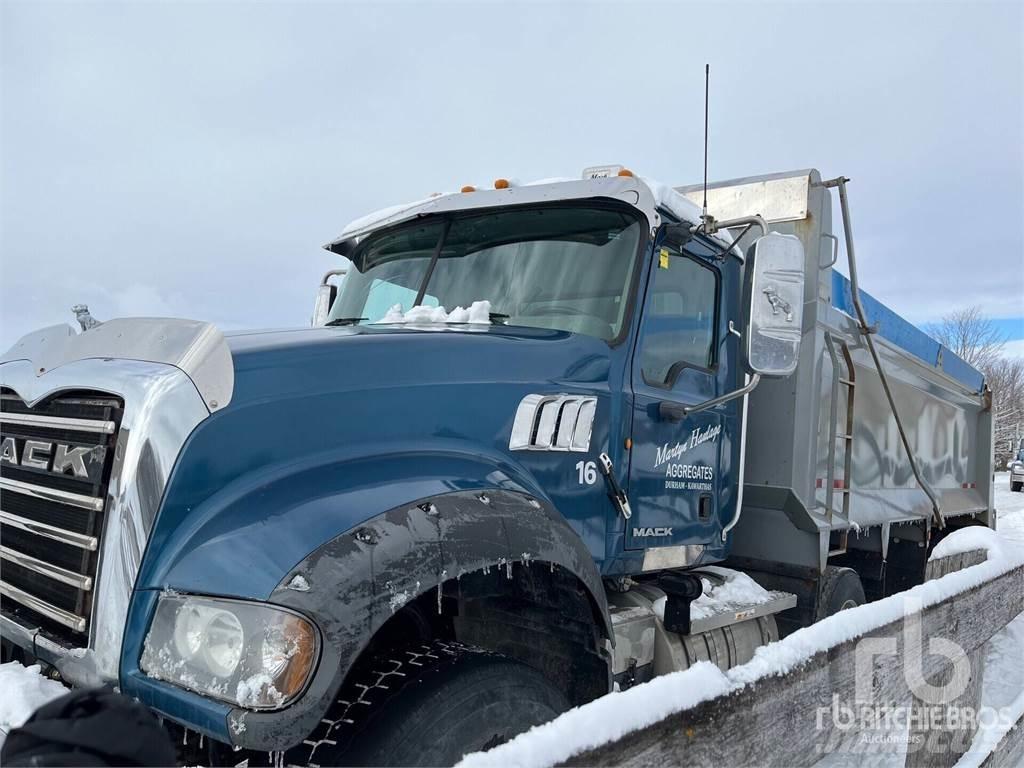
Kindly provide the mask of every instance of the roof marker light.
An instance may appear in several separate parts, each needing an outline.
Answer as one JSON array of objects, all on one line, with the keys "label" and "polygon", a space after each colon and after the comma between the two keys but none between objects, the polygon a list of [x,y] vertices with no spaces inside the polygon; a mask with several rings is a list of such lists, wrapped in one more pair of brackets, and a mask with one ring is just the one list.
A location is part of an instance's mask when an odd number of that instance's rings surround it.
[{"label": "roof marker light", "polygon": [[508,179],[499,178],[494,181],[494,189],[509,189],[511,185]]},{"label": "roof marker light", "polygon": [[477,191],[475,187],[471,185],[466,185],[461,188],[461,192],[464,193],[468,193]]},{"label": "roof marker light", "polygon": [[617,172],[617,176],[624,177],[633,177],[634,175],[632,171],[626,168],[622,168]]}]

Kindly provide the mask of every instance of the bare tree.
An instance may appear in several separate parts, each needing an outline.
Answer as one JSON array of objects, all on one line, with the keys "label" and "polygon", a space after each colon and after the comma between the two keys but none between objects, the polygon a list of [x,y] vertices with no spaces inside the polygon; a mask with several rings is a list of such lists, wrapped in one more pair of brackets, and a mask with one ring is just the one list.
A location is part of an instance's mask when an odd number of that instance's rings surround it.
[{"label": "bare tree", "polygon": [[997,361],[1001,359],[1006,337],[982,311],[978,305],[956,310],[944,316],[940,322],[926,327],[926,331],[935,339],[950,349],[965,361],[984,372]]},{"label": "bare tree", "polygon": [[993,394],[993,400],[995,455],[995,467],[998,471],[1003,469],[1007,460],[1015,453],[1018,442],[1024,435],[1024,359],[1001,358],[985,371],[988,384]]},{"label": "bare tree", "polygon": [[1006,337],[982,311],[979,306],[954,311],[943,317],[941,321],[925,328],[930,335],[983,373],[992,392],[993,406],[995,469],[1002,470],[1017,440],[1024,436],[1024,360],[1007,358],[1002,355]]}]

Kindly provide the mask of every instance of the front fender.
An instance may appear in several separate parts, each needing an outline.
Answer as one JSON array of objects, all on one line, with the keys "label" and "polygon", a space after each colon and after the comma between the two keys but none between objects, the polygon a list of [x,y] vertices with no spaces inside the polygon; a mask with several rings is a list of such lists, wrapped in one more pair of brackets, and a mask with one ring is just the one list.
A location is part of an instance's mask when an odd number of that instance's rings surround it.
[{"label": "front fender", "polygon": [[[611,638],[610,619],[599,572],[586,546],[526,472],[501,454],[490,455],[476,447],[472,453],[447,441],[431,441],[427,451],[382,453],[345,460],[312,461],[236,480],[191,510],[161,510],[180,519],[159,545],[149,545],[129,615],[121,663],[122,688],[166,714],[183,716],[202,732],[254,749],[271,750],[293,745],[309,734],[327,710],[350,667],[380,626],[404,603],[465,572],[523,559],[567,569],[585,585],[602,634]],[[137,669],[144,638],[156,604],[155,593],[165,587],[184,592],[266,601],[292,607],[314,618],[324,638],[321,661],[306,694],[282,712],[256,713],[228,707],[147,677]],[[302,574],[312,586],[307,593],[286,589],[294,574]]]},{"label": "front fender", "polygon": [[333,453],[240,476],[190,510],[178,508],[173,496],[166,500],[140,571],[137,589],[171,588],[184,591],[265,601],[287,572],[325,542],[396,506],[454,491],[493,488],[512,490],[549,501],[529,474],[501,453],[491,453],[456,441],[424,441],[415,452],[398,450],[393,446],[361,445],[362,456]]},{"label": "front fender", "polygon": [[[482,491],[456,491],[405,504],[375,517],[318,548],[288,573],[269,598],[274,603],[289,606],[315,619],[324,639],[320,664],[304,697],[283,712],[259,713],[236,709],[229,715],[230,731],[235,744],[256,750],[273,750],[296,744],[308,735],[328,710],[350,668],[376,632],[405,603],[467,573],[517,562],[540,568],[559,567],[575,575],[585,587],[599,632],[605,638],[612,637],[610,618],[600,575],[583,542],[551,505],[523,492],[493,488]],[[289,587],[295,574],[303,577],[309,590],[301,591]]]}]

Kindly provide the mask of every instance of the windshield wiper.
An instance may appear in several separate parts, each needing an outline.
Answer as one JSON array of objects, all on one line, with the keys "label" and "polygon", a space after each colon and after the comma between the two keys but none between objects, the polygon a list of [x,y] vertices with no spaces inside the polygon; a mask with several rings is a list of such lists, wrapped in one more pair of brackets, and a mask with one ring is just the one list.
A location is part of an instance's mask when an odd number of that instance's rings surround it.
[{"label": "windshield wiper", "polygon": [[341,326],[354,325],[358,322],[369,319],[365,317],[352,317],[350,318],[335,318],[325,323],[325,326]]},{"label": "windshield wiper", "polygon": [[501,321],[509,319],[510,315],[502,313],[494,312],[489,312],[489,319],[493,324],[497,321]]}]

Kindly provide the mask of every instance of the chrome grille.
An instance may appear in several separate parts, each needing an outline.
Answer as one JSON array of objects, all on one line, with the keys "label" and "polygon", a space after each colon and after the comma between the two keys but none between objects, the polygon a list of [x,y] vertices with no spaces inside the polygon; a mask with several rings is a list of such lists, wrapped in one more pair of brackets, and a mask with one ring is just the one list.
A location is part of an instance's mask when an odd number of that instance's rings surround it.
[{"label": "chrome grille", "polygon": [[82,646],[87,640],[107,491],[123,406],[119,399],[91,392],[64,392],[30,408],[13,391],[0,389],[0,611],[21,625],[34,627],[61,644]]}]

